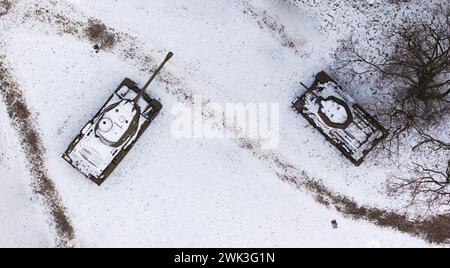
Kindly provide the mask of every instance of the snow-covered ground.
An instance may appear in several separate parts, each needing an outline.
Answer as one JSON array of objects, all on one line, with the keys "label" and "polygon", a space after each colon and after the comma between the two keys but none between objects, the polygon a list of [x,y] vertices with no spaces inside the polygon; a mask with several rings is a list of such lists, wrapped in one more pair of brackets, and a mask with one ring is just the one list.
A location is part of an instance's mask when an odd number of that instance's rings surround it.
[{"label": "snow-covered ground", "polygon": [[[329,54],[335,48],[337,39],[345,36],[346,31],[327,36],[322,29],[320,5],[316,10],[299,2],[296,6],[280,0],[240,1],[192,0],[43,1],[16,1],[8,14],[0,18],[0,48],[25,96],[42,139],[49,177],[54,181],[75,231],[75,238],[85,247],[309,247],[364,247],[368,246],[411,247],[431,246],[423,240],[366,222],[352,220],[332,209],[322,206],[306,191],[281,181],[271,166],[255,157],[232,139],[176,139],[170,132],[174,118],[170,109],[181,99],[160,81],[151,86],[151,95],[161,101],[164,107],[161,113],[117,170],[100,189],[61,160],[61,155],[80,129],[97,111],[124,78],[128,77],[143,85],[149,74],[139,65],[140,59],[118,55],[114,49],[95,52],[90,42],[73,31],[61,32],[61,24],[46,23],[46,16],[58,20],[52,12],[63,14],[72,20],[85,21],[90,17],[97,18],[118,32],[126,33],[140,50],[136,55],[162,59],[167,51],[173,51],[176,55],[166,68],[181,81],[183,90],[197,93],[218,103],[280,103],[280,145],[274,151],[296,167],[335,191],[355,199],[358,203],[399,210],[403,208],[403,202],[385,196],[383,183],[396,166],[383,168],[372,154],[361,167],[354,167],[332,147],[302,118],[291,109],[291,102],[303,92],[299,82],[311,83],[315,73],[326,68],[331,60]],[[28,186],[30,181],[23,155],[4,108],[0,112],[1,181],[0,196],[0,246],[52,246],[55,234],[46,222],[46,215],[34,201],[35,195]],[[50,15],[38,16],[33,10],[41,7],[51,10]],[[332,229],[331,220],[337,220],[340,228]]]}]

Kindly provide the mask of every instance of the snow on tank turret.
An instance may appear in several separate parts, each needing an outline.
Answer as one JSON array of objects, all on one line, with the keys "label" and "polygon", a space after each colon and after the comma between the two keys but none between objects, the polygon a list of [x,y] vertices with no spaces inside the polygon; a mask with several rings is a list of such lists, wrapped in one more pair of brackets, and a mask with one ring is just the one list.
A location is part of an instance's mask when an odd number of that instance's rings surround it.
[{"label": "snow on tank turret", "polygon": [[360,105],[356,104],[350,95],[343,91],[341,87],[328,75],[324,71],[316,75],[316,79],[312,86],[308,88],[305,94],[295,100],[293,104],[294,109],[307,119],[309,123],[317,129],[321,133],[349,159],[357,166],[361,164],[368,153],[387,136],[388,132],[376,119],[363,109]]},{"label": "snow on tank turret", "polygon": [[117,89],[100,110],[86,125],[78,136],[74,140],[63,155],[63,158],[75,168],[98,185],[101,185],[115,169],[159,113],[162,107],[161,103],[156,100],[149,97],[145,92],[148,87],[174,54],[170,52],[162,63],[142,89],[139,89],[136,83],[127,78],[121,83]]}]

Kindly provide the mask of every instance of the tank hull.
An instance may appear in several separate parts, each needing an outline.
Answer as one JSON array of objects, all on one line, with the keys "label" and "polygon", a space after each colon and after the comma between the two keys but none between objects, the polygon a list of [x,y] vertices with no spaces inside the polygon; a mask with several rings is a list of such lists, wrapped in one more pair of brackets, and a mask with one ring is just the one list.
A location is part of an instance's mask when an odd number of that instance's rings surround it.
[{"label": "tank hull", "polygon": [[144,94],[138,104],[139,110],[136,126],[129,138],[119,146],[103,143],[96,127],[107,109],[116,103],[126,100],[132,100],[140,91],[135,82],[129,79],[125,79],[94,117],[93,119],[88,122],[77,136],[68,147],[62,157],[73,167],[95,183],[100,186],[112,173],[130,151],[155,118],[159,113],[162,107],[161,103]]},{"label": "tank hull", "polygon": [[314,84],[309,88],[305,94],[297,98],[293,103],[293,108],[299,113],[332,144],[346,157],[357,166],[361,165],[369,152],[383,140],[387,137],[388,131],[372,116],[359,105],[328,75],[324,72],[320,72],[316,77]]}]

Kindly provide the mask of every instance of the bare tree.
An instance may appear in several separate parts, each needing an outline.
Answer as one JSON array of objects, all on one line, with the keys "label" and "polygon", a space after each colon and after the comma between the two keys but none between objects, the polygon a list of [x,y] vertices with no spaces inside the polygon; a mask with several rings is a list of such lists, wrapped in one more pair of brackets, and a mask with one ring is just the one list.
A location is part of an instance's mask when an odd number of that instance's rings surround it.
[{"label": "bare tree", "polygon": [[[415,164],[411,171],[412,175],[408,178],[393,177],[388,184],[389,193],[394,194],[405,193],[410,196],[410,204],[420,203],[430,209],[443,206],[450,206],[450,160],[446,171],[442,169],[443,161],[447,162],[450,157],[450,142],[436,137],[430,131],[431,127],[446,124],[450,110],[450,5],[439,5],[432,12],[432,16],[416,21],[404,21],[400,25],[394,26],[380,39],[383,47],[378,49],[376,54],[366,46],[362,46],[352,39],[343,41],[336,54],[337,69],[341,70],[359,77],[375,77],[367,74],[375,74],[378,79],[375,85],[384,93],[381,108],[378,113],[390,130],[390,135],[384,145],[391,153],[394,147],[398,153],[399,144],[410,144],[411,140],[403,140],[407,133],[416,135],[418,141],[412,145],[413,151],[434,152],[437,163],[433,163],[434,168],[429,168],[425,165]],[[448,134],[443,137],[448,138]]]},{"label": "bare tree", "polygon": [[393,28],[384,38],[385,52],[374,55],[368,55],[358,43],[351,40],[344,41],[338,50],[337,57],[338,68],[343,68],[357,74],[377,73],[386,86],[391,88],[390,94],[394,101],[382,111],[380,111],[380,116],[384,117],[391,130],[391,137],[390,142],[398,140],[403,132],[423,127],[430,124],[437,124],[450,110],[450,7],[438,6],[433,12],[431,18],[425,22],[403,22],[403,24]]},{"label": "bare tree", "polygon": [[395,177],[389,185],[388,190],[390,194],[407,193],[410,197],[410,205],[420,202],[421,204],[425,204],[428,209],[431,210],[438,207],[446,206],[450,206],[450,160],[446,171],[440,171],[430,168],[426,168],[416,163],[412,173],[415,175],[407,179]]},{"label": "bare tree", "polygon": [[413,151],[417,150],[422,147],[427,146],[433,150],[434,151],[438,151],[443,150],[450,151],[450,142],[447,142],[439,139],[425,132],[423,129],[416,127],[416,130],[420,137],[420,142],[419,142],[413,147]]}]

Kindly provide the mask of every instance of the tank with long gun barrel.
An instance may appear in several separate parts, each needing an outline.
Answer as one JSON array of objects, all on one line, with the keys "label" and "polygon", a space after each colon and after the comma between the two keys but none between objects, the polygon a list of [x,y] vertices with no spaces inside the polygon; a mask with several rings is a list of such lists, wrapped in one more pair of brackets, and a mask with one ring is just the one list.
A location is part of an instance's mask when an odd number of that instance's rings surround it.
[{"label": "tank with long gun barrel", "polygon": [[74,140],[63,155],[63,158],[79,171],[100,186],[112,173],[135,144],[159,113],[162,108],[161,103],[149,96],[146,91],[150,85],[161,71],[166,63],[172,58],[173,54],[170,52],[142,89],[139,89],[136,83],[126,77],[113,94],[94,117],[93,119],[89,121],[78,136]]}]

